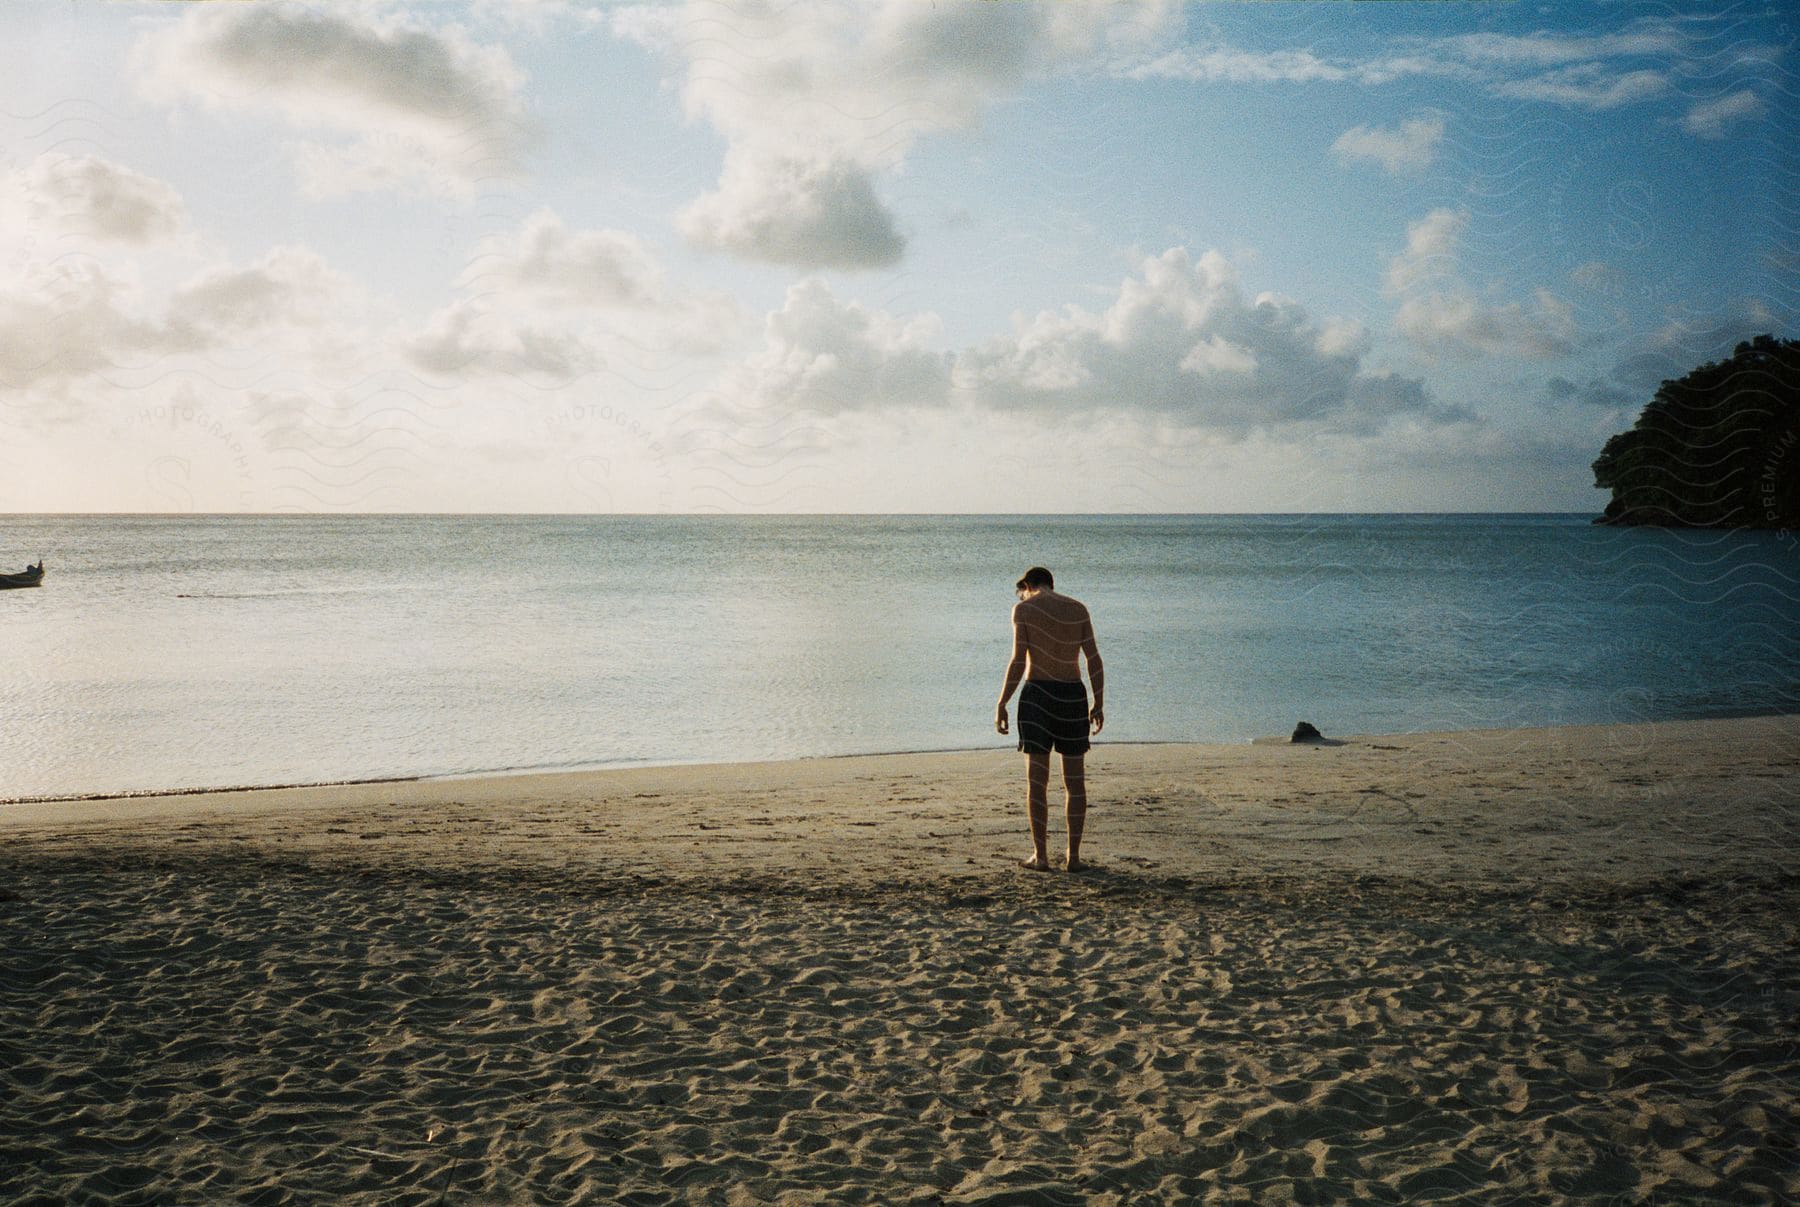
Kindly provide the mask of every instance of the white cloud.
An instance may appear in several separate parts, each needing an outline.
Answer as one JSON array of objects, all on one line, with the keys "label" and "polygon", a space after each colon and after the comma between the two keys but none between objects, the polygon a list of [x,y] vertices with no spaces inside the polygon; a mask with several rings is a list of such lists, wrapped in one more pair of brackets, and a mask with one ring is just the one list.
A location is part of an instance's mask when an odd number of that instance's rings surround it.
[{"label": "white cloud", "polygon": [[1257,358],[1250,349],[1231,342],[1215,333],[1193,346],[1177,365],[1181,371],[1198,375],[1215,374],[1233,374],[1248,375],[1257,369]]},{"label": "white cloud", "polygon": [[629,233],[611,229],[571,231],[555,212],[542,208],[527,219],[516,234],[489,241],[479,249],[464,282],[503,287],[554,305],[604,308],[658,306],[669,300],[669,289],[663,269],[640,240]]},{"label": "white cloud", "polygon": [[892,264],[903,254],[905,236],[875,187],[879,176],[898,167],[922,134],[974,125],[992,99],[1011,94],[1027,81],[1108,47],[1141,45],[1168,25],[1174,11],[1169,5],[920,4],[910,0],[888,0],[876,5],[837,1],[734,9],[726,21],[713,5],[697,2],[677,11],[631,6],[614,16],[614,32],[682,57],[687,67],[682,97],[689,116],[706,121],[726,137],[729,146],[718,187],[684,210],[680,227],[693,242],[749,258],[804,267],[866,268]]},{"label": "white cloud", "polygon": [[863,269],[891,265],[901,258],[906,244],[891,215],[875,193],[869,170],[843,159],[813,160],[751,154],[735,149],[729,153],[719,188],[695,201],[680,214],[677,225],[694,245],[719,249],[747,258],[807,268]]},{"label": "white cloud", "polygon": [[1603,34],[1552,34],[1541,31],[1521,36],[1487,33],[1456,35],[1442,40],[1443,45],[1469,60],[1538,66],[1555,66],[1569,63],[1621,57],[1676,57],[1685,51],[1688,38],[1673,24],[1652,21],[1632,30]]},{"label": "white cloud", "polygon": [[193,341],[145,315],[130,290],[86,259],[67,259],[47,266],[38,265],[0,288],[0,386],[16,391],[42,383],[64,382],[154,356],[187,350]]},{"label": "white cloud", "polygon": [[563,384],[604,367],[604,359],[577,334],[566,330],[548,329],[515,319],[468,300],[458,300],[434,314],[421,333],[404,341],[401,349],[410,362],[429,373],[449,377],[489,375],[520,378],[541,377]]},{"label": "white cloud", "polygon": [[1457,268],[1457,254],[1462,234],[1467,228],[1470,218],[1468,211],[1463,209],[1437,208],[1409,227],[1407,248],[1390,262],[1386,278],[1389,291],[1403,291],[1433,279],[1453,276]]},{"label": "white cloud", "polygon": [[[1095,440],[1105,443],[1121,432],[1151,433],[1220,448],[1294,447],[1324,435],[1362,439],[1409,433],[1483,428],[1485,421],[1467,409],[1435,403],[1419,381],[1362,366],[1369,339],[1360,324],[1340,319],[1316,324],[1295,301],[1268,293],[1245,298],[1233,267],[1215,251],[1194,259],[1185,248],[1146,259],[1098,313],[1075,307],[1015,320],[1014,330],[958,352],[939,351],[940,325],[934,314],[898,315],[841,298],[817,278],[797,283],[767,320],[762,349],[727,372],[677,420],[671,446],[694,460],[706,504],[753,510],[811,504],[845,444],[882,459],[873,451],[930,447],[938,467],[975,456],[993,472],[992,432],[1007,432],[1013,449],[1033,431],[1066,442],[1068,420],[1078,420],[1086,440],[1066,450],[1078,466]],[[929,469],[906,483],[903,498],[924,489],[941,505],[961,496],[942,492],[947,481],[966,491],[971,481],[955,468],[935,482]],[[953,431],[948,444],[923,434]]]},{"label": "white cloud", "polygon": [[1532,306],[1483,298],[1462,278],[1459,248],[1471,217],[1467,210],[1438,208],[1408,227],[1407,247],[1390,261],[1386,277],[1387,292],[1407,295],[1395,315],[1395,330],[1432,356],[1445,355],[1468,358],[1507,352],[1540,359],[1561,356],[1573,351],[1579,338],[1571,307],[1546,288],[1534,291]]},{"label": "white cloud", "polygon": [[1682,128],[1691,134],[1708,139],[1724,138],[1727,126],[1739,121],[1759,118],[1767,112],[1767,106],[1757,95],[1748,90],[1741,90],[1695,105],[1682,119]]},{"label": "white cloud", "polygon": [[1395,330],[1432,354],[1469,358],[1497,354],[1514,354],[1536,359],[1548,359],[1567,355],[1575,349],[1578,334],[1570,306],[1545,288],[1534,291],[1533,305],[1484,301],[1465,289],[1448,292],[1437,292],[1407,299],[1396,314]]},{"label": "white cloud", "polygon": [[1357,72],[1354,66],[1328,63],[1307,50],[1250,51],[1219,43],[1174,49],[1148,62],[1133,66],[1125,73],[1132,78],[1168,77],[1210,83],[1339,82],[1353,78]]},{"label": "white cloud", "polygon": [[1392,174],[1420,171],[1432,163],[1445,132],[1445,123],[1440,117],[1420,117],[1406,120],[1395,130],[1360,125],[1345,131],[1333,144],[1331,149],[1342,161],[1368,160],[1379,164]]},{"label": "white cloud", "polygon": [[26,220],[51,226],[61,233],[131,245],[144,245],[176,237],[185,229],[189,215],[179,193],[169,184],[99,157],[46,153],[12,176],[12,189],[23,202]]},{"label": "white cloud", "polygon": [[523,77],[502,48],[478,45],[459,29],[426,30],[398,15],[383,18],[352,10],[317,10],[275,5],[195,5],[179,20],[143,37],[133,56],[140,89],[151,98],[168,102],[191,100],[221,108],[257,108],[272,111],[294,126],[335,136],[329,141],[302,144],[298,165],[305,186],[323,194],[424,183],[464,193],[483,180],[516,176],[533,135],[519,95]]},{"label": "white cloud", "polygon": [[249,268],[213,267],[173,290],[159,309],[129,284],[103,271],[86,257],[66,257],[30,266],[0,290],[0,384],[13,390],[46,383],[65,383],[116,370],[141,370],[169,356],[214,353],[244,339],[280,337],[292,332],[308,338],[331,326],[341,308],[353,297],[349,284],[306,248],[278,247]]},{"label": "white cloud", "polygon": [[1527,78],[1502,81],[1493,88],[1500,95],[1596,110],[1605,110],[1659,96],[1669,89],[1668,78],[1663,72],[1651,69],[1620,72],[1609,65],[1582,63]]},{"label": "white cloud", "polygon": [[334,307],[353,293],[353,286],[309,249],[293,246],[276,247],[248,268],[219,267],[203,273],[174,292],[168,305],[168,323],[177,330],[199,329],[219,337],[245,334],[283,325],[312,327],[331,323]]},{"label": "white cloud", "polygon": [[421,332],[401,340],[402,352],[414,365],[438,375],[494,374],[569,379],[606,368],[614,360],[653,363],[674,353],[710,353],[736,333],[740,320],[736,305],[723,293],[684,290],[672,284],[652,251],[637,237],[619,230],[571,230],[556,212],[543,208],[529,216],[516,231],[482,241],[460,279],[462,296],[432,315]]},{"label": "white cloud", "polygon": [[992,98],[1010,93],[1033,77],[1113,43],[1151,36],[1165,17],[1154,5],[1133,4],[1107,11],[1093,6],[1016,4],[931,5],[895,0],[872,4],[838,1],[805,5],[763,6],[739,10],[727,24],[709,3],[689,4],[678,21],[664,22],[662,32],[692,64],[682,93],[685,105],[737,143],[799,155],[824,151],[872,165],[895,163],[922,132],[973,125]]},{"label": "white cloud", "polygon": [[497,306],[575,322],[598,339],[620,339],[643,351],[712,352],[738,334],[741,317],[737,303],[723,291],[689,289],[671,281],[654,252],[638,236],[615,229],[571,230],[558,215],[545,207],[527,218],[516,234],[484,241],[461,282],[465,290],[484,294]]},{"label": "white cloud", "polygon": [[[1692,61],[1703,53],[1699,41],[1683,17],[1656,17],[1637,22],[1627,29],[1599,34],[1481,34],[1402,39],[1376,55],[1326,54],[1309,47],[1246,48],[1215,41],[1176,48],[1149,58],[1117,61],[1114,71],[1130,78],[1171,78],[1223,84],[1347,84],[1375,86],[1418,77],[1455,81],[1491,95],[1591,110],[1605,110],[1656,99],[1671,93],[1671,78],[1697,69]],[[1733,49],[1738,67],[1764,64],[1779,56],[1779,48],[1744,45]],[[1709,115],[1701,114],[1688,129],[1704,137],[1716,137]],[[1738,115],[1733,108],[1722,115],[1725,121]]]},{"label": "white cloud", "polygon": [[1249,49],[1218,41],[1175,48],[1146,61],[1121,65],[1121,73],[1133,78],[1167,77],[1214,83],[1353,83],[1375,86],[1410,77],[1453,78],[1496,90],[1531,73],[1563,68],[1594,70],[1621,60],[1650,57],[1668,60],[1684,55],[1690,43],[1686,34],[1673,23],[1649,23],[1636,32],[1599,35],[1509,35],[1487,34],[1402,39],[1381,54],[1372,56],[1326,56],[1306,48]]},{"label": "white cloud", "polygon": [[1257,431],[1374,431],[1400,416],[1426,424],[1471,420],[1469,412],[1433,404],[1417,381],[1362,369],[1365,335],[1357,324],[1336,320],[1320,326],[1295,301],[1268,293],[1246,299],[1233,266],[1215,251],[1195,259],[1182,247],[1143,261],[1139,273],[1122,282],[1111,305],[1097,314],[1074,306],[1016,321],[1014,331],[957,355],[953,372],[957,389],[975,402],[1000,409],[1150,414],[1238,441]]},{"label": "white cloud", "polygon": [[1426,426],[1480,421],[1469,411],[1434,403],[1418,381],[1362,367],[1369,339],[1361,325],[1345,319],[1316,324],[1296,301],[1270,293],[1246,298],[1234,267],[1216,251],[1194,258],[1183,247],[1143,260],[1140,270],[1120,283],[1109,306],[1095,313],[1076,306],[1016,319],[1013,331],[954,353],[935,350],[941,327],[934,314],[899,316],[841,299],[816,278],[791,287],[781,309],[768,315],[763,350],[724,375],[714,397],[697,415],[699,433],[754,428],[772,435],[756,447],[782,458],[819,443],[819,422],[854,414],[881,415],[899,410],[1082,415],[1090,422],[1141,420],[1232,442],[1271,432],[1284,439],[1325,431],[1372,434],[1397,421]]},{"label": "white cloud", "polygon": [[830,414],[853,410],[944,405],[949,387],[949,357],[931,349],[941,325],[931,313],[901,318],[838,299],[822,281],[810,279],[789,287],[782,308],[766,318],[764,349],[731,374],[723,393],[740,404],[760,408],[771,406]]},{"label": "white cloud", "polygon": [[706,505],[756,510],[801,505],[818,486],[819,454],[840,442],[858,416],[884,423],[903,413],[910,424],[924,412],[943,410],[950,398],[950,356],[934,349],[941,325],[931,313],[900,317],[839,298],[816,277],[791,285],[780,308],[766,316],[762,349],[723,374],[716,387],[679,418],[672,437],[673,447],[694,458]]},{"label": "white cloud", "polygon": [[1355,320],[1332,318],[1326,321],[1319,334],[1316,347],[1320,355],[1328,357],[1360,357],[1367,354],[1371,346],[1370,336],[1363,324]]}]

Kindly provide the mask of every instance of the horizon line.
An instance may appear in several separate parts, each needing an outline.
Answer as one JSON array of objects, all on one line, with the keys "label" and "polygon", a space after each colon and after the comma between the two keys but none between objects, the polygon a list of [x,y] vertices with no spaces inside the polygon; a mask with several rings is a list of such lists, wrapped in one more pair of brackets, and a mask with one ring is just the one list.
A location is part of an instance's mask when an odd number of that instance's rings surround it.
[{"label": "horizon line", "polygon": [[1173,511],[1169,512],[1125,511],[1092,512],[938,511],[742,511],[625,511],[603,512],[522,511],[84,511],[0,512],[0,519],[82,517],[105,518],[364,518],[448,517],[543,518],[807,518],[885,517],[1050,518],[1340,516],[1574,516],[1602,514],[1597,510],[1420,510]]}]

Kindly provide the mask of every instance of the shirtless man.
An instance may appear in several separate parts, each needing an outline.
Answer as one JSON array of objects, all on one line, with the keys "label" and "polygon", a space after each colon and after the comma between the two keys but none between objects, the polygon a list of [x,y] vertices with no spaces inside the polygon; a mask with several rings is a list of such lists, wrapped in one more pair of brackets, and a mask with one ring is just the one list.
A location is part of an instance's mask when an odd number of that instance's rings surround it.
[{"label": "shirtless man", "polygon": [[[1088,609],[1076,599],[1054,592],[1051,571],[1034,566],[1015,584],[1021,600],[1013,609],[1013,648],[996,714],[996,732],[1009,734],[1007,704],[1020,681],[1018,749],[1027,755],[1027,804],[1034,854],[1021,865],[1032,870],[1048,870],[1047,839],[1047,788],[1051,749],[1061,754],[1068,830],[1067,870],[1081,870],[1079,853],[1086,812],[1084,757],[1089,748],[1089,724],[1097,735],[1103,726],[1104,671]],[[1077,656],[1084,655],[1093,688],[1093,707],[1089,710]]]}]

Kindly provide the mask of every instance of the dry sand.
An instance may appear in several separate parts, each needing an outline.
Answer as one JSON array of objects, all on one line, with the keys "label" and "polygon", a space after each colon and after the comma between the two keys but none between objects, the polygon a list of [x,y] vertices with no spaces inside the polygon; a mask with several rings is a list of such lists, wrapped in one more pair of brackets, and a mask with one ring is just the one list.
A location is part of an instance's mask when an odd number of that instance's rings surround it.
[{"label": "dry sand", "polygon": [[[1089,872],[1026,873],[1020,757],[1008,752],[891,756],[0,807],[0,1201],[440,1203],[1333,1201],[1793,1201],[1800,1197],[1800,860],[1800,717],[1354,738],[1336,747],[1100,745],[1090,757]],[[1060,842],[1060,787],[1052,780],[1052,849]]]}]

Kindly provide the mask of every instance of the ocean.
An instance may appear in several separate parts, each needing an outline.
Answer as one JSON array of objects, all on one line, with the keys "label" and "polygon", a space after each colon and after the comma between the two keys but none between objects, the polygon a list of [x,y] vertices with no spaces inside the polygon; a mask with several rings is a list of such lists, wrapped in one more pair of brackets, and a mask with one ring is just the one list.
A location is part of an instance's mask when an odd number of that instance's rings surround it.
[{"label": "ocean", "polygon": [[1028,565],[1049,566],[1060,590],[1089,604],[1106,668],[1106,741],[1246,741],[1311,721],[1328,735],[1663,719],[1800,710],[1800,548],[1791,534],[1606,529],[1584,515],[986,516],[0,516],[0,571],[47,558],[42,588],[0,592],[0,799],[420,776],[1011,746],[991,725],[1010,645],[1011,584]]}]

